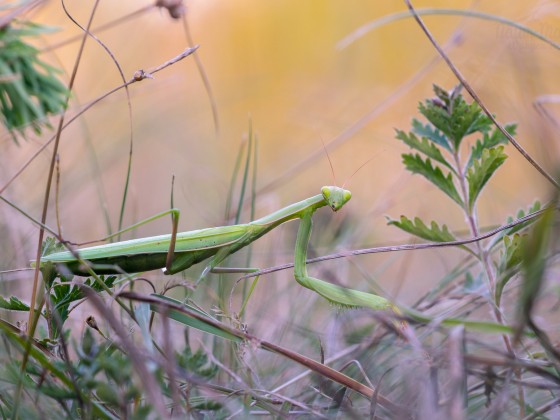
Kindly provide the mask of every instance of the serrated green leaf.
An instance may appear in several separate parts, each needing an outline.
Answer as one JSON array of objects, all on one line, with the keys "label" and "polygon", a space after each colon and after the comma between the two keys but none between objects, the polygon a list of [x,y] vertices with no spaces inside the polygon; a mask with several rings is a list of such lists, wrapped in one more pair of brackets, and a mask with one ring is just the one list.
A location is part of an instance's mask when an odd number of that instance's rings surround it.
[{"label": "serrated green leaf", "polygon": [[[68,318],[71,304],[84,298],[84,294],[81,288],[77,286],[69,284],[63,281],[60,281],[53,285],[52,289],[51,298],[54,310],[57,314],[60,322],[55,323],[52,327],[55,337],[59,332],[59,324],[63,325]],[[97,280],[93,278],[88,278],[84,283],[85,285],[90,287],[97,292],[102,292],[106,289],[99,284]],[[100,280],[108,287],[112,287],[118,276],[99,276]]]},{"label": "serrated green leaf", "polygon": [[477,103],[467,104],[465,101],[461,101],[453,111],[452,120],[452,126],[453,138],[456,145],[456,149],[458,149],[462,139],[468,135],[478,131],[482,131],[489,130],[491,122],[485,114],[484,115]]},{"label": "serrated green leaf", "polygon": [[429,228],[419,217],[415,217],[413,221],[402,215],[398,221],[389,219],[388,225],[393,225],[411,234],[424,239],[435,242],[446,242],[455,241],[456,239],[449,231],[447,226],[445,224],[440,227],[435,221],[432,221]]},{"label": "serrated green leaf", "polygon": [[408,134],[401,130],[396,130],[396,138],[403,141],[407,145],[412,148],[422,153],[428,157],[442,164],[447,167],[455,173],[455,171],[451,165],[447,161],[443,155],[440,150],[435,144],[431,142],[424,136],[421,140],[413,133],[408,133]]},{"label": "serrated green leaf", "polygon": [[[518,219],[525,217],[527,215],[534,213],[538,211],[542,208],[540,201],[536,200],[528,209],[526,213],[523,209],[519,209],[515,217]],[[534,218],[536,219],[529,220],[519,224],[509,229],[504,232],[508,235],[518,232],[528,226],[534,223],[538,219]],[[515,220],[511,216],[507,218],[507,223],[511,223]]]},{"label": "serrated green leaf", "polygon": [[[89,286],[94,290],[97,292],[101,292],[105,291],[105,287],[102,286],[97,280],[97,279],[91,277],[86,280],[85,284]],[[108,288],[112,288],[114,284],[117,279],[117,276],[113,275],[109,276],[100,275],[99,278],[104,285]]]},{"label": "serrated green leaf", "polygon": [[430,159],[428,158],[424,161],[420,155],[416,154],[402,154],[403,162],[408,170],[413,173],[416,173],[421,175],[434,184],[452,199],[461,206],[463,206],[463,202],[457,191],[457,190],[453,182],[452,174],[448,173],[446,177],[438,166],[434,167]]},{"label": "serrated green leaf", "polygon": [[469,169],[466,176],[469,187],[469,208],[472,210],[478,197],[485,185],[497,169],[504,163],[508,156],[504,152],[504,147],[502,146],[490,149],[484,149],[481,158],[473,161],[473,165]]},{"label": "serrated green leaf", "polygon": [[439,100],[429,100],[419,104],[419,111],[427,118],[430,123],[444,134],[447,138],[451,140],[454,150],[458,150],[460,144],[464,137],[477,131],[485,132],[489,130],[491,126],[491,121],[482,111],[476,102],[469,104],[464,100],[458,89],[454,89],[451,95],[447,94],[444,90],[434,85],[434,89]]},{"label": "serrated green leaf", "polygon": [[[494,236],[488,248],[491,249],[495,246],[502,241],[504,236],[510,236],[524,229],[537,221],[538,217],[534,218],[518,224],[511,228],[503,231]],[[540,201],[536,200],[532,205],[530,205],[526,213],[522,208],[517,211],[515,219],[519,219],[536,212],[541,209],[541,205]],[[514,221],[514,217],[508,216],[506,220],[506,224],[510,224]]]},{"label": "serrated green leaf", "polygon": [[447,109],[435,104],[430,100],[428,100],[424,103],[420,103],[418,107],[421,114],[425,116],[428,121],[436,128],[442,132],[446,137],[454,142],[453,133],[451,129],[451,117],[447,110]]},{"label": "serrated green leaf", "polygon": [[47,237],[43,242],[41,248],[41,257],[46,256],[57,252],[64,251],[65,247],[61,244],[56,241],[55,238],[51,237]]},{"label": "serrated green leaf", "polygon": [[[471,153],[469,157],[469,160],[466,166],[466,170],[472,166],[473,161],[481,158],[483,150],[492,148],[497,146],[501,144],[508,144],[508,139],[499,129],[495,128],[490,135],[487,132],[483,133],[483,140],[478,139],[476,143],[471,149]],[[513,136],[515,134],[517,126],[516,124],[508,124],[504,126],[504,127],[507,132]]]},{"label": "serrated green leaf", "polygon": [[435,84],[432,85],[433,89],[436,96],[436,97],[442,101],[446,108],[450,108],[449,107],[453,99],[456,95],[455,94],[456,91],[449,92],[443,88]]},{"label": "serrated green leaf", "polygon": [[16,297],[12,296],[7,301],[4,297],[0,296],[0,308],[9,310],[22,311],[29,311],[29,306],[20,300]]},{"label": "serrated green leaf", "polygon": [[412,132],[422,137],[425,137],[435,143],[443,147],[450,152],[452,152],[451,147],[445,135],[444,135],[438,130],[434,128],[431,124],[427,124],[423,125],[420,121],[414,118],[412,121]]}]

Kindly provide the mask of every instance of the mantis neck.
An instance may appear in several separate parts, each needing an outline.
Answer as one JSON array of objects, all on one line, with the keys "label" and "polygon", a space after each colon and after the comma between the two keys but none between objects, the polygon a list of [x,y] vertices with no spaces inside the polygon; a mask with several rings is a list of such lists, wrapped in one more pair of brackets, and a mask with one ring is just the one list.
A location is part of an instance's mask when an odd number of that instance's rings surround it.
[{"label": "mantis neck", "polygon": [[281,209],[266,216],[249,223],[251,225],[267,225],[272,228],[290,220],[301,218],[303,214],[307,211],[313,212],[318,209],[326,205],[324,198],[321,194],[317,195],[293,204]]}]

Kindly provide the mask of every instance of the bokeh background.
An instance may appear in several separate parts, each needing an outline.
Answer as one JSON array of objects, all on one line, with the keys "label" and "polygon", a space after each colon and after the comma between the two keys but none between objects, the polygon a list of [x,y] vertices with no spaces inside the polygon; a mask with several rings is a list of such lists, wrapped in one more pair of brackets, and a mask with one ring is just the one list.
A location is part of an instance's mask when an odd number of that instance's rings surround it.
[{"label": "bokeh background", "polygon": [[[61,137],[59,210],[64,236],[77,243],[105,236],[107,230],[102,210],[105,202],[114,229],[117,223],[126,175],[131,127],[134,141],[132,170],[125,220],[125,226],[169,208],[172,176],[175,176],[174,205],[182,210],[180,231],[222,225],[227,194],[237,153],[247,136],[250,120],[259,143],[256,212],[259,217],[286,205],[318,193],[320,186],[335,183],[323,143],[329,153],[337,183],[352,189],[353,199],[340,214],[332,215],[326,210],[317,215],[313,252],[317,255],[358,248],[410,242],[409,236],[386,224],[386,215],[396,218],[403,214],[447,224],[453,230],[468,233],[459,209],[420,177],[404,172],[400,155],[407,149],[394,138],[394,128],[409,130],[411,117],[418,117],[417,102],[432,96],[432,83],[450,89],[458,83],[411,17],[397,19],[395,14],[407,10],[402,1],[212,1],[186,1],[188,25],[216,103],[219,127],[215,126],[208,94],[192,56],[131,87],[132,121],[124,89],[100,102],[65,130]],[[429,28],[501,123],[518,121],[518,141],[549,171],[555,172],[558,153],[557,128],[535,109],[535,101],[558,94],[559,51],[524,32],[502,24],[461,15],[461,11],[478,11],[512,20],[560,42],[560,3],[552,1],[502,1],[414,1],[417,9],[454,7],[447,15],[423,17]],[[149,1],[101,2],[94,16],[93,31],[112,53],[129,80],[137,69],[149,70],[180,54],[188,45],[182,20],[173,20],[165,10],[152,7]],[[408,303],[436,283],[461,257],[457,250],[445,250],[365,256],[325,263],[312,272],[334,277],[353,287],[366,289],[365,272],[396,299]],[[546,201],[548,184],[511,146],[506,147],[510,157],[478,201],[481,226],[495,226],[539,198]],[[262,278],[249,311],[274,322],[306,316],[315,295],[296,286],[289,271]],[[68,115],[73,116],[85,105],[123,82],[108,52],[90,38],[81,61]],[[65,14],[59,2],[50,1],[31,13],[32,20],[59,28],[37,45],[44,50],[43,59],[64,69],[67,81],[79,49],[79,41],[65,42],[83,33]],[[35,254],[37,227],[6,206],[0,206],[0,217],[12,248],[2,250],[2,269],[24,268]],[[4,195],[35,216],[40,215],[50,154],[45,152],[6,191]],[[253,265],[264,267],[292,261],[296,227],[293,223],[260,240],[253,251]],[[0,184],[4,184],[48,138],[30,136],[18,148],[5,133],[1,136]],[[4,275],[6,289],[30,294],[31,271]],[[84,27],[92,13],[93,1],[65,1],[68,12]],[[170,222],[167,218],[142,226],[128,237],[169,233]],[[95,29],[142,9],[146,9],[105,30]],[[560,118],[558,105],[547,103],[549,114]],[[358,36],[356,31],[373,22],[378,26]],[[54,196],[48,220],[55,227]],[[199,291],[213,297],[211,286]],[[241,220],[250,220],[247,205]],[[332,239],[340,225],[343,233]]]}]

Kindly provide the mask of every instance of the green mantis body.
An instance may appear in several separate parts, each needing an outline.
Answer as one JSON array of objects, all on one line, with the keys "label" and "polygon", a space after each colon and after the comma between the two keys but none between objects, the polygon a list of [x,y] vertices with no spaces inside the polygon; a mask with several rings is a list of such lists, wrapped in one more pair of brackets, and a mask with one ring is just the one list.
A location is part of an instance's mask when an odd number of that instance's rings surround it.
[{"label": "green mantis body", "polygon": [[[76,250],[81,260],[88,261],[96,274],[116,274],[124,272],[134,273],[164,268],[165,274],[175,274],[205,260],[210,259],[200,278],[204,277],[227,257],[261,237],[279,225],[294,219],[301,219],[296,244],[294,274],[296,279],[301,285],[314,291],[336,305],[351,307],[369,307],[375,309],[382,309],[388,307],[388,301],[378,296],[339,286],[308,276],[306,268],[307,248],[311,232],[313,212],[322,207],[329,206],[335,213],[351,199],[351,192],[335,186],[322,187],[320,194],[293,204],[247,224],[209,228],[181,233],[176,233],[176,218],[173,234],[143,238],[80,249]],[[72,252],[66,251],[47,255],[41,259],[41,265],[49,263],[66,266],[72,273],[79,275],[90,275],[88,271]]]}]

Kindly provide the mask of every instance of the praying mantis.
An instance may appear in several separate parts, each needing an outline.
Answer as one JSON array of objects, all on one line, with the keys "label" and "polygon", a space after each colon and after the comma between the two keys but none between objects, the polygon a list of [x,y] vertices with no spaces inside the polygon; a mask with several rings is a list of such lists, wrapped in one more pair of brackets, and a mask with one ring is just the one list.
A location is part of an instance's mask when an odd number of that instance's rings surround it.
[{"label": "praying mantis", "polygon": [[335,186],[323,186],[320,194],[290,205],[249,223],[203,229],[177,233],[179,211],[172,208],[173,229],[171,234],[137,239],[78,249],[73,252],[67,251],[54,253],[41,258],[40,263],[41,269],[54,264],[60,272],[64,267],[75,275],[89,276],[90,270],[82,265],[84,261],[89,263],[92,270],[98,274],[134,273],[164,268],[164,274],[171,275],[180,272],[195,264],[210,259],[196,283],[198,283],[227,257],[255,241],[278,226],[292,220],[301,219],[296,241],[294,263],[294,277],[299,284],[317,293],[331,303],[341,307],[364,307],[378,310],[393,307],[388,300],[376,295],[340,286],[309,276],[306,269],[307,249],[311,234],[313,214],[320,208],[327,206],[337,213],[351,198],[351,191]]}]

